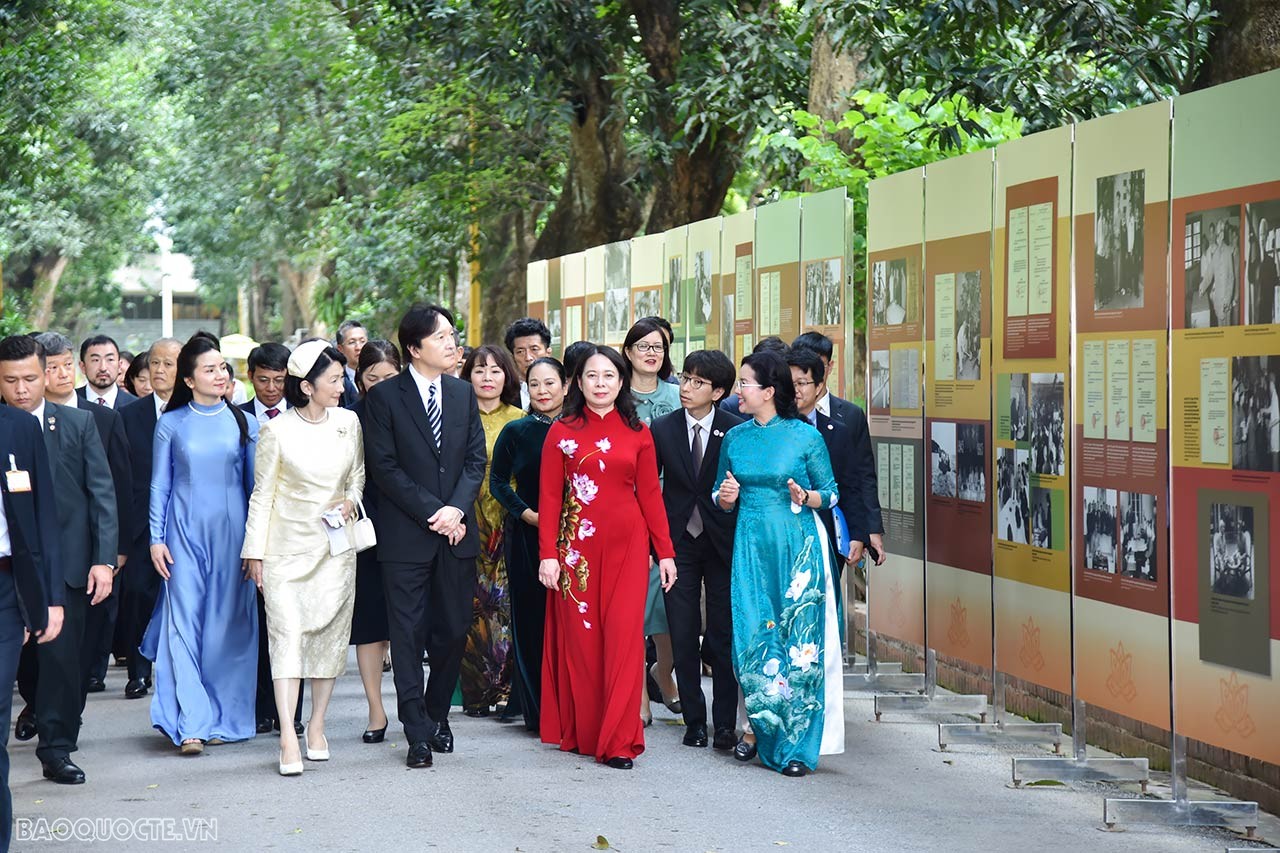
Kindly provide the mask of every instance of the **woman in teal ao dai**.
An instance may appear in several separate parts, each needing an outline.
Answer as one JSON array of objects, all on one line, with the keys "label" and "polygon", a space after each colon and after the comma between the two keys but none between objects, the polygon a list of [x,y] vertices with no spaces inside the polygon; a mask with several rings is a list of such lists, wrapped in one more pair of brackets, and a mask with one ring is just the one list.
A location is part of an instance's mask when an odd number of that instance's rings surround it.
[{"label": "woman in teal ao dai", "polygon": [[[743,359],[740,386],[741,410],[754,417],[726,432],[721,449],[715,497],[723,509],[739,506],[731,576],[734,660],[751,730],[743,735],[748,744],[753,733],[761,762],[791,777],[816,769],[820,755],[844,752],[843,689],[836,598],[827,536],[815,510],[834,506],[839,496],[825,444],[817,430],[798,416],[790,370],[777,354],[761,352]],[[742,743],[735,754],[744,756]]]}]

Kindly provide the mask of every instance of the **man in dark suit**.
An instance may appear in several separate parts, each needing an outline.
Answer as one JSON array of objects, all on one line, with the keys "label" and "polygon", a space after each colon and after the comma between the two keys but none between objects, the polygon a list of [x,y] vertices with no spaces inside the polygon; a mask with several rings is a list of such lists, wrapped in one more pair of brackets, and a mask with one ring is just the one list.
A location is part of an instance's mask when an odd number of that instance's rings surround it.
[{"label": "man in dark suit", "polygon": [[57,639],[44,645],[29,644],[24,648],[18,672],[19,691],[27,703],[16,729],[27,729],[34,718],[40,740],[36,751],[46,778],[62,784],[84,783],[84,772],[69,759],[77,744],[86,691],[81,656],[87,604],[95,607],[110,594],[117,556],[118,536],[115,499],[110,469],[92,417],[87,413],[45,400],[44,352],[36,340],[28,336],[13,336],[0,341],[0,391],[6,403],[36,416],[44,430],[44,442],[53,474],[64,599],[64,626]]},{"label": "man in dark suit", "polygon": [[335,338],[335,346],[347,359],[344,376],[344,389],[341,405],[348,409],[361,397],[355,385],[355,375],[359,360],[359,354],[368,340],[368,331],[359,320],[349,319],[339,325]]},{"label": "man in dark suit", "polygon": [[86,339],[80,346],[80,369],[87,379],[86,385],[75,390],[79,398],[93,405],[101,405],[117,410],[136,400],[136,396],[121,388],[117,383],[121,369],[120,353],[117,344],[110,336],[97,335]]},{"label": "man in dark suit", "polygon": [[[697,350],[686,356],[679,379],[682,409],[657,418],[651,426],[678,572],[675,584],[664,596],[686,733],[682,742],[689,747],[707,746],[707,710],[701,684],[701,664],[704,659],[712,669],[713,689],[712,714],[715,749],[730,750],[736,745],[735,720],[738,687],[733,669],[730,582],[736,511],[728,514],[714,505],[711,499],[723,435],[743,420],[715,405],[733,388],[735,367],[721,351]],[[706,598],[706,627],[700,652],[699,641],[702,625],[701,601],[704,585]]]},{"label": "man in dark suit", "polygon": [[[850,471],[856,485],[857,499],[852,511],[855,517],[846,517],[851,537],[848,562],[851,566],[859,561],[867,545],[874,549],[874,564],[883,564],[886,554],[882,536],[884,531],[881,510],[878,499],[877,474],[866,415],[857,405],[831,394],[826,384],[833,352],[832,342],[825,335],[811,331],[799,335],[792,344],[792,350],[807,349],[816,354],[822,362],[823,375],[812,388],[815,411],[848,429],[848,443],[840,442],[840,455],[849,454],[851,461]],[[832,454],[834,467],[836,454]]]},{"label": "man in dark suit", "polygon": [[9,784],[8,727],[11,720],[12,695],[20,654],[28,632],[43,644],[56,640],[62,626],[65,590],[58,568],[58,525],[53,481],[39,423],[17,408],[2,405],[0,415],[0,459],[5,459],[5,473],[0,476],[0,661],[0,792],[0,850],[8,850],[13,819]]},{"label": "man in dark suit", "polygon": [[[457,360],[457,339],[451,312],[434,304],[411,308],[400,322],[398,340],[410,366],[400,376],[376,384],[365,397],[365,433],[366,471],[382,494],[375,531],[386,596],[398,714],[410,745],[405,763],[410,767],[431,767],[432,751],[453,752],[453,737],[447,717],[471,618],[475,576],[474,562],[480,550],[473,510],[486,466],[485,438],[472,385],[449,375]],[[427,649],[431,672],[424,691],[420,654]]]},{"label": "man in dark suit", "polygon": [[121,410],[120,414],[128,441],[133,488],[131,503],[134,509],[129,518],[127,561],[123,570],[119,619],[124,623],[122,630],[129,653],[125,698],[141,698],[149,692],[152,662],[143,657],[137,650],[154,608],[161,581],[150,560],[149,510],[154,434],[159,415],[173,390],[176,379],[176,362],[182,343],[174,338],[157,340],[148,352],[148,368],[153,392]]},{"label": "man in dark suit", "polygon": [[[261,427],[289,409],[284,393],[290,350],[281,343],[267,342],[256,347],[248,354],[247,371],[256,396],[240,406],[247,415],[256,419]],[[259,637],[259,654],[257,675],[256,724],[257,733],[266,734],[279,728],[270,663],[267,619],[262,591],[257,590]],[[300,688],[294,718],[294,729],[301,735],[304,728],[301,721],[302,693]]]}]

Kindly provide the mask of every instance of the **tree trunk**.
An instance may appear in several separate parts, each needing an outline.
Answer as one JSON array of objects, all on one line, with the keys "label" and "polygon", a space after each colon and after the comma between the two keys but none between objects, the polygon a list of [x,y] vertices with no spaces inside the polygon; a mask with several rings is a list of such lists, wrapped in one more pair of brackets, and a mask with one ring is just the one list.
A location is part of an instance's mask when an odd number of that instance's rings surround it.
[{"label": "tree trunk", "polygon": [[615,97],[612,85],[602,73],[594,72],[577,81],[576,91],[571,99],[576,115],[570,126],[569,162],[562,191],[534,248],[534,259],[551,258],[633,236],[640,226],[640,203],[629,183],[630,175],[622,121],[609,118]]},{"label": "tree trunk", "polygon": [[[304,327],[306,336],[324,335],[324,325],[318,321],[313,300],[314,292],[322,270],[321,264],[313,263],[301,269],[296,269],[289,261],[281,260],[276,264],[282,285],[282,303],[284,300],[286,287],[300,318],[299,327]],[[287,326],[284,330],[286,337],[294,331],[293,327]]]},{"label": "tree trunk", "polygon": [[52,317],[53,304],[59,282],[65,271],[70,259],[57,249],[38,255],[31,264],[32,284],[32,295],[28,318],[29,326],[38,331],[48,330]]},{"label": "tree trunk", "polygon": [[1188,89],[1193,90],[1205,88],[1274,69],[1280,66],[1280,5],[1273,0],[1215,0],[1212,5],[1220,15],[1220,26],[1213,31],[1208,46],[1208,55]]},{"label": "tree trunk", "polygon": [[481,245],[480,258],[480,277],[482,300],[481,317],[481,337],[484,342],[502,342],[507,324],[527,314],[526,268],[531,257],[535,241],[529,225],[537,217],[516,209],[486,229]]}]

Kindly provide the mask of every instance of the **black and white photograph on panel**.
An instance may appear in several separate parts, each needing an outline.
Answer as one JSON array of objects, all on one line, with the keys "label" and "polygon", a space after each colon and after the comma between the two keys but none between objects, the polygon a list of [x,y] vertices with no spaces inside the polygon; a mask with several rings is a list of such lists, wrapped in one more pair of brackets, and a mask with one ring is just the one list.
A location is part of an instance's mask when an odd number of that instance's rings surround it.
[{"label": "black and white photograph on panel", "polygon": [[548,312],[548,319],[547,324],[553,341],[560,341],[561,337],[561,317],[562,313],[561,309],[553,309]]},{"label": "black and white photograph on panel", "polygon": [[621,341],[630,327],[630,245],[625,241],[605,245],[605,288],[606,338],[601,340]]},{"label": "black and white photograph on panel", "polygon": [[661,315],[661,292],[657,288],[634,292],[634,316],[637,320],[644,317]]},{"label": "black and white photograph on panel", "polygon": [[1031,381],[1030,438],[1033,469],[1036,474],[1062,476],[1065,471],[1065,449],[1064,373],[1034,373],[1030,375]]},{"label": "black and white photograph on panel", "polygon": [[872,267],[872,323],[876,326],[887,326],[887,315],[889,291],[888,286],[888,261],[881,260],[874,263]]},{"label": "black and white photograph on panel", "polygon": [[930,491],[936,498],[955,498],[957,493],[956,446],[956,423],[935,421],[930,424],[930,454],[931,460]]},{"label": "black and white photograph on panel", "polygon": [[890,405],[890,350],[875,350],[870,353],[871,399],[870,405],[874,409],[888,409]]},{"label": "black and white photograph on panel", "polygon": [[981,348],[982,314],[981,274],[978,270],[958,273],[956,277],[955,315],[956,333],[956,379],[960,381],[975,381],[981,378]]},{"label": "black and white photograph on panel", "polygon": [[719,316],[720,334],[720,348],[729,358],[731,362],[737,363],[734,332],[735,324],[735,294],[722,294],[721,303],[721,311]]},{"label": "black and white photograph on panel", "polygon": [[663,315],[672,325],[677,325],[683,322],[683,307],[682,300],[683,282],[682,278],[683,270],[683,257],[677,256],[668,259],[667,294],[668,301],[667,312]]},{"label": "black and white photograph on panel", "polygon": [[1094,308],[1098,311],[1140,308],[1144,303],[1144,231],[1145,171],[1137,170],[1098,178],[1096,183],[1094,283]]},{"label": "black and white photograph on panel", "polygon": [[1255,525],[1254,507],[1233,504],[1217,503],[1210,507],[1210,585],[1213,593],[1248,600],[1254,599],[1255,585],[1254,543]]},{"label": "black and white photograph on panel", "polygon": [[694,290],[693,295],[694,325],[704,328],[710,323],[713,311],[712,294],[711,254],[709,250],[701,250],[694,253]]},{"label": "black and white photograph on panel", "polygon": [[887,276],[888,302],[885,312],[885,321],[887,325],[898,325],[915,320],[914,303],[907,279],[907,262],[905,258],[898,258],[888,262]]},{"label": "black and white photograph on panel", "polygon": [[1233,468],[1237,470],[1280,472],[1280,355],[1236,357],[1232,359],[1233,424]]},{"label": "black and white photograph on panel", "polygon": [[1113,575],[1117,572],[1117,493],[1115,489],[1096,486],[1083,486],[1083,505],[1084,525],[1083,536],[1085,569]]},{"label": "black and white photograph on panel", "polygon": [[1009,410],[1010,422],[1009,437],[1011,441],[1020,442],[1028,441],[1029,406],[1028,401],[1028,374],[1015,373],[1009,375]]},{"label": "black and white photograph on panel", "polygon": [[1119,491],[1121,541],[1120,546],[1121,574],[1126,578],[1148,581],[1153,583],[1157,581],[1157,496],[1143,493]]},{"label": "black and white photograph on panel", "polygon": [[997,538],[1012,543],[1029,544],[1028,534],[1030,523],[1028,451],[1001,447],[997,451],[997,472],[999,508]]},{"label": "black and white photograph on panel", "polygon": [[987,465],[985,458],[986,428],[981,422],[971,424],[958,424],[957,429],[957,497],[962,500],[977,502],[985,502],[987,498],[985,480]]},{"label": "black and white photograph on panel", "polygon": [[1235,325],[1240,324],[1240,207],[1233,205],[1186,214],[1184,225],[1185,304],[1185,323],[1187,328],[1202,328]]},{"label": "black and white photograph on panel", "polygon": [[841,271],[841,261],[837,259],[810,262],[805,268],[805,325],[812,326],[840,325],[842,319],[842,311],[840,295]]},{"label": "black and white photograph on panel", "polygon": [[1251,203],[1246,206],[1246,316],[1244,322],[1250,325],[1280,323],[1280,199]]},{"label": "black and white photograph on panel", "polygon": [[1054,512],[1053,502],[1060,499],[1062,493],[1056,489],[1034,486],[1030,490],[1032,525],[1032,545],[1038,548],[1060,550],[1063,543],[1055,541],[1053,520]]},{"label": "black and white photograph on panel", "polygon": [[601,344],[605,342],[605,308],[603,300],[594,300],[587,304],[587,337],[589,341]]}]

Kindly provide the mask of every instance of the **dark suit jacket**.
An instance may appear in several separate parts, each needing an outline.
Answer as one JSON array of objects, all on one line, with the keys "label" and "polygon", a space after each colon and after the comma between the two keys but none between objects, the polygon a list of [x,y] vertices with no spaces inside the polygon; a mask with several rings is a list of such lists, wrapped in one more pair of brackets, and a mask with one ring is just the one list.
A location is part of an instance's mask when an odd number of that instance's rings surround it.
[{"label": "dark suit jacket", "polygon": [[739,409],[740,396],[736,394],[731,394],[719,402],[719,408],[737,417],[742,418],[742,414]]},{"label": "dark suit jacket", "polygon": [[133,477],[128,442],[121,416],[117,411],[102,405],[97,405],[85,402],[80,408],[89,412],[93,418],[106,454],[112,477],[116,502],[118,537],[118,554],[127,555],[129,550],[132,513],[143,511],[133,507]]},{"label": "dark suit jacket", "polygon": [[[59,534],[54,480],[38,422],[25,411],[7,406],[0,406],[0,446],[13,461],[13,467],[29,473],[31,489],[25,492],[10,493],[8,478],[0,474],[0,491],[10,538],[12,566],[19,607],[24,624],[33,632],[43,630],[47,625],[47,606],[63,606],[66,586],[61,582]],[[10,468],[9,459],[0,457],[6,471]]]},{"label": "dark suit jacket", "polygon": [[62,580],[72,588],[85,588],[91,565],[115,564],[119,539],[114,488],[110,469],[93,417],[87,412],[59,405],[46,400],[44,412],[44,441],[53,473],[62,557]]},{"label": "dark suit jacket", "polygon": [[737,512],[725,513],[711,500],[724,432],[742,422],[741,418],[715,407],[710,434],[704,438],[704,452],[701,469],[695,472],[692,464],[685,410],[682,408],[655,419],[650,426],[655,445],[659,473],[663,480],[663,497],[674,548],[690,538],[686,528],[694,506],[698,506],[704,525],[703,536],[709,537],[714,548],[725,556],[726,561],[731,560]]},{"label": "dark suit jacket", "polygon": [[428,529],[427,519],[443,506],[452,506],[465,513],[466,535],[451,551],[459,559],[472,559],[480,553],[474,508],[484,474],[487,459],[485,437],[472,385],[449,375],[441,376],[442,449],[435,447],[423,399],[408,368],[398,376],[375,385],[365,397],[364,440],[367,473],[380,491],[379,517],[375,520],[379,561],[422,563],[434,560],[445,538]]},{"label": "dark suit jacket", "polygon": [[341,401],[341,405],[346,408],[352,408],[360,398],[359,392],[349,375],[346,373],[344,367],[344,389]]},{"label": "dark suit jacket", "polygon": [[[137,400],[139,398],[120,387],[117,392],[117,394],[113,408],[118,411],[122,409],[127,405]],[[87,386],[81,386],[76,388],[76,392],[81,400],[87,400]]]},{"label": "dark suit jacket", "polygon": [[[818,412],[816,416],[816,427],[826,443],[839,493],[838,505],[845,518],[851,540],[866,542],[866,530],[862,527],[864,515],[860,491],[861,487],[854,457],[850,450],[852,439],[850,432],[846,426]],[[825,508],[817,511],[826,528],[833,549],[837,546],[833,511]]]},{"label": "dark suit jacket", "polygon": [[[850,454],[857,491],[856,506],[860,511],[851,516],[846,511],[846,520],[850,527],[851,538],[865,544],[870,533],[880,534],[884,532],[881,509],[878,499],[878,482],[876,468],[866,415],[858,406],[833,394],[830,397],[831,419],[848,428],[850,444],[846,453]],[[834,451],[832,467],[836,466]]]},{"label": "dark suit jacket", "polygon": [[132,485],[132,511],[127,519],[129,526],[126,540],[132,547],[124,553],[130,554],[130,561],[141,559],[149,560],[149,511],[153,458],[154,437],[156,422],[154,395],[148,394],[120,411],[129,451]]}]

